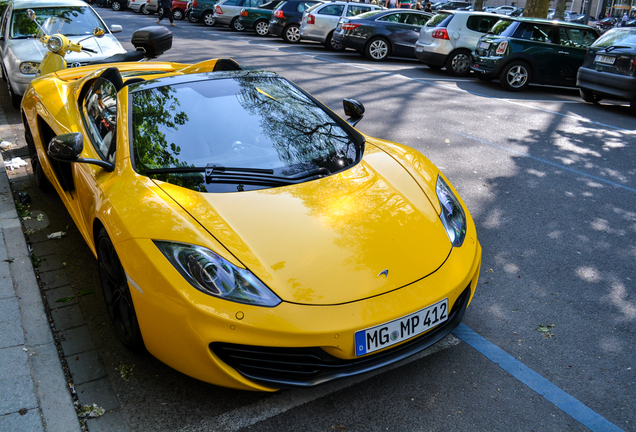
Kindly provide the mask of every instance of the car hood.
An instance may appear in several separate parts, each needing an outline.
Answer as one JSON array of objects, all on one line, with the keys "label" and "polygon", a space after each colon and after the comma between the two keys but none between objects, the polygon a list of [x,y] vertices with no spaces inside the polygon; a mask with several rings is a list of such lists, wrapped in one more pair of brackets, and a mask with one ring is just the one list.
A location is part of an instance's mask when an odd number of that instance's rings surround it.
[{"label": "car hood", "polygon": [[[190,214],[250,270],[265,283],[284,301],[301,304],[322,305],[341,304],[379,295],[403,287],[431,274],[443,264],[451,250],[451,244],[435,210],[422,188],[396,160],[384,151],[367,143],[364,157],[360,163],[340,173],[297,185],[235,193],[196,193],[168,183],[156,182],[159,186]],[[430,172],[426,177],[435,179],[438,172]]]},{"label": "car hood", "polygon": [[[81,46],[97,51],[97,53],[91,53],[83,52],[79,53],[73,52],[67,54],[65,58],[68,63],[79,62],[84,63],[88,63],[103,59],[119,53],[127,52],[113,35],[106,35],[101,38],[91,38],[83,41]],[[37,39],[21,39],[17,40],[12,40],[10,46],[15,57],[21,62],[28,61],[37,62],[41,62],[48,49]],[[77,43],[87,36],[74,36],[68,38],[73,42]]]}]

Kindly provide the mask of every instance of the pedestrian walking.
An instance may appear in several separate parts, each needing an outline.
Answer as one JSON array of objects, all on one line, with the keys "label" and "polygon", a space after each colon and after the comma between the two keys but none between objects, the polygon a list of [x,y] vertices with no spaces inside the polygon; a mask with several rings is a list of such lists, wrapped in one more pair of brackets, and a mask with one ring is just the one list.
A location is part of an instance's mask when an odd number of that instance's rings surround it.
[{"label": "pedestrian walking", "polygon": [[624,27],[629,18],[627,12],[625,12],[622,18],[621,22],[621,26]]},{"label": "pedestrian walking", "polygon": [[175,26],[172,10],[172,0],[159,0],[159,5],[162,9],[162,14],[158,20],[156,22],[157,24],[161,24],[161,20],[165,18],[168,18],[171,26]]},{"label": "pedestrian walking", "polygon": [[410,0],[398,0],[399,2],[399,6],[397,7],[401,8],[410,9],[411,7],[411,5]]},{"label": "pedestrian walking", "polygon": [[424,8],[424,11],[427,12],[432,13],[432,9],[431,4],[430,2],[427,2]]}]

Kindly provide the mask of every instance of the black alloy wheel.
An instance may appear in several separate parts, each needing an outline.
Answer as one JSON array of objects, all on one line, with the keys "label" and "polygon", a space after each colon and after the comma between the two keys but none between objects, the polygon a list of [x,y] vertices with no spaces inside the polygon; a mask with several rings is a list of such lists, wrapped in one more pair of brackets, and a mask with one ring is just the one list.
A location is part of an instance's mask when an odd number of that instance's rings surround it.
[{"label": "black alloy wheel", "polygon": [[117,335],[125,347],[135,352],[143,352],[145,349],[143,340],[138,323],[126,275],[113,245],[106,231],[102,228],[97,237],[97,249],[99,273],[102,288],[106,305]]},{"label": "black alloy wheel", "polygon": [[529,86],[531,79],[531,73],[530,68],[525,62],[519,61],[513,61],[504,67],[500,75],[500,84],[505,90],[514,91],[520,91],[524,90]]},{"label": "black alloy wheel", "polygon": [[239,18],[240,17],[237,17],[233,18],[230,24],[230,28],[235,31],[240,32],[244,31],[245,29],[245,27],[240,23]]},{"label": "black alloy wheel", "polygon": [[257,35],[262,36],[267,36],[269,32],[269,22],[266,20],[259,20],[254,24],[254,29]]},{"label": "black alloy wheel", "polygon": [[300,40],[300,33],[299,26],[295,24],[291,24],[285,28],[282,35],[285,42],[292,43],[298,43]]},{"label": "black alloy wheel", "polygon": [[39,189],[45,192],[51,192],[55,189],[44,173],[36,150],[34,140],[28,124],[24,120],[24,135],[30,160],[35,182]]},{"label": "black alloy wheel", "polygon": [[460,49],[452,53],[448,58],[445,66],[448,73],[454,76],[461,77],[467,76],[471,72],[470,65],[470,51],[464,49]]}]

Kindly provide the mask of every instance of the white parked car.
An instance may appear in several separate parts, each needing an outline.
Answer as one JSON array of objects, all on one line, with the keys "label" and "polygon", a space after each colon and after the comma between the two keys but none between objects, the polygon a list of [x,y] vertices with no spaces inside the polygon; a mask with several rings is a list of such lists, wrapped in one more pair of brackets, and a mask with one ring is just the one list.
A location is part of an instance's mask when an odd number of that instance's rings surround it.
[{"label": "white parked car", "polygon": [[432,69],[440,69],[445,66],[447,72],[455,76],[467,76],[470,72],[470,61],[471,53],[475,48],[479,38],[487,32],[498,20],[508,18],[507,16],[485,12],[463,11],[443,11],[429,20],[421,29],[420,36],[415,46],[416,57]]},{"label": "white parked car", "polygon": [[300,29],[300,33],[301,39],[316,41],[321,43],[331,50],[341,51],[345,49],[342,45],[332,40],[333,33],[341,17],[351,17],[374,10],[384,9],[377,5],[353,2],[335,1],[326,3],[319,3],[312,6],[304,12]]},{"label": "white parked car", "polygon": [[[73,42],[80,42],[84,47],[96,50],[96,54],[82,52],[78,53],[72,52],[65,56],[69,67],[83,66],[126,51],[111,33],[122,32],[122,27],[114,24],[109,28],[92,8],[82,0],[19,0],[8,3],[0,24],[0,55],[2,62],[2,73],[14,106],[18,107],[29,83],[35,76],[35,72],[48,49],[39,41],[40,30],[26,15],[26,9],[34,9],[37,21],[47,34],[62,33]],[[90,37],[96,27],[104,30],[105,34],[102,38]]]},{"label": "white parked car", "polygon": [[146,15],[157,13],[159,9],[158,4],[158,0],[128,0],[128,8],[136,12],[140,12]]},{"label": "white parked car", "polygon": [[516,10],[517,10],[517,7],[504,5],[495,8],[490,12],[493,13],[505,15],[509,15]]}]

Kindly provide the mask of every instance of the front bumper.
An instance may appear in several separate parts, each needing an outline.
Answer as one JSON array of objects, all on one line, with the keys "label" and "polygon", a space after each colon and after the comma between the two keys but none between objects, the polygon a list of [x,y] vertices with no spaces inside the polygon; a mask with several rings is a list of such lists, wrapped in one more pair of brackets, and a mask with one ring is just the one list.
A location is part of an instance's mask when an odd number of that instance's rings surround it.
[{"label": "front bumper", "polygon": [[[131,284],[131,291],[145,345],[149,352],[167,365],[194,378],[217,385],[247,390],[272,391],[282,387],[315,385],[340,377],[359,374],[392,363],[422,350],[439,340],[457,325],[476,288],[481,260],[481,248],[475,236],[474,225],[461,248],[454,248],[444,265],[434,273],[409,285],[388,293],[352,303],[328,306],[312,306],[284,302],[273,308],[258,307],[217,299],[193,289],[169,263],[151,240],[127,240],[116,245]],[[440,301],[448,297],[448,305],[454,315],[443,325],[402,343],[364,356],[356,357],[354,335],[357,331],[392,321]],[[320,352],[327,366],[337,363],[338,371],[318,374],[303,380],[285,374],[274,376],[264,375],[239,365],[220,347],[251,346],[256,342],[263,348],[276,351],[296,350]]]},{"label": "front bumper", "polygon": [[601,94],[628,100],[632,100],[636,99],[636,77],[632,77],[623,75],[599,71],[585,67],[581,67],[578,72],[576,85],[581,88],[588,89]]}]

